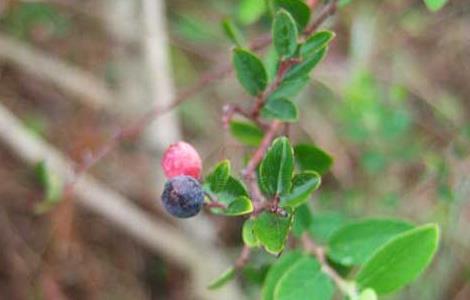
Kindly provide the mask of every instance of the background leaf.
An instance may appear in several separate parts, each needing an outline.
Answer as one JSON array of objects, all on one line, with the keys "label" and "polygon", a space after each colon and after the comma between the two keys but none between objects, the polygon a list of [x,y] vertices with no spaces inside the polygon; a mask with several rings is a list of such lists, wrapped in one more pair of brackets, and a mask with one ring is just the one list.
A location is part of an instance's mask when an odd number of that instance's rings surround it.
[{"label": "background leaf", "polygon": [[315,258],[310,256],[304,256],[296,261],[285,273],[280,279],[276,286],[274,293],[274,300],[297,300],[301,299],[318,300],[328,300],[332,299],[334,290],[333,284],[327,276],[321,269],[321,266]]},{"label": "background leaf", "polygon": [[209,284],[208,289],[214,290],[219,288],[223,286],[235,278],[236,272],[236,271],[234,267],[231,267],[228,269],[218,277],[215,279]]},{"label": "background leaf", "polygon": [[257,56],[246,50],[239,48],[233,49],[233,63],[236,74],[238,79],[240,83],[251,96],[256,96],[263,92],[266,87],[267,83],[267,74],[262,62]]},{"label": "background leaf", "polygon": [[274,291],[276,287],[278,282],[280,279],[294,263],[303,257],[301,251],[297,250],[287,253],[279,258],[270,268],[267,274],[262,290],[262,300],[274,300]]},{"label": "background leaf", "polygon": [[253,0],[241,0],[239,5],[238,16],[240,22],[247,25],[255,22],[264,14],[266,10],[266,6],[265,1]]},{"label": "background leaf", "polygon": [[357,265],[366,262],[378,248],[397,235],[405,231],[412,229],[414,226],[406,222],[400,220],[386,219],[368,219],[346,225],[337,230],[332,236],[329,242],[328,256],[332,259],[343,265]]},{"label": "background leaf", "polygon": [[232,120],[229,125],[231,134],[241,143],[248,146],[257,147],[260,143],[264,135],[263,131],[252,122],[245,122]]},{"label": "background leaf", "polygon": [[277,215],[270,212],[264,212],[257,216],[254,220],[254,232],[257,238],[264,247],[267,252],[277,255],[282,251],[290,229],[292,223],[293,217],[290,213],[288,217],[282,217]]},{"label": "background leaf", "polygon": [[286,10],[282,9],[276,13],[273,23],[272,27],[272,31],[273,44],[277,52],[280,57],[289,57],[295,54],[297,47],[297,35],[298,35],[296,22]]},{"label": "background leaf", "polygon": [[245,43],[245,41],[243,35],[234,23],[229,19],[224,19],[222,23],[222,27],[225,34],[229,39],[229,40],[233,43],[238,47],[243,47]]},{"label": "background leaf", "polygon": [[269,196],[284,195],[290,191],[292,177],[294,166],[293,150],[287,138],[285,137],[280,137],[273,141],[272,145],[268,150],[263,160],[260,165],[259,173],[262,184]]},{"label": "background leaf", "polygon": [[286,122],[296,122],[298,119],[298,109],[295,103],[286,98],[269,98],[265,105],[263,107],[261,111],[261,117],[268,119],[275,119],[280,120]]},{"label": "background leaf", "polygon": [[426,6],[429,10],[434,12],[438,11],[443,8],[448,1],[449,0],[424,0],[424,2]]},{"label": "background leaf", "polygon": [[429,224],[406,232],[392,239],[377,251],[373,257],[367,262],[359,272],[357,276],[357,281],[361,288],[372,288],[380,295],[389,293],[399,289],[417,278],[431,262],[432,258],[437,251],[439,239],[439,230],[437,225],[433,224]]},{"label": "background leaf", "polygon": [[315,146],[308,144],[299,144],[294,147],[294,151],[296,163],[300,166],[301,170],[305,171],[309,170],[319,172],[317,173],[323,174],[327,172],[330,168],[333,162],[333,160],[331,156],[321,149]]}]

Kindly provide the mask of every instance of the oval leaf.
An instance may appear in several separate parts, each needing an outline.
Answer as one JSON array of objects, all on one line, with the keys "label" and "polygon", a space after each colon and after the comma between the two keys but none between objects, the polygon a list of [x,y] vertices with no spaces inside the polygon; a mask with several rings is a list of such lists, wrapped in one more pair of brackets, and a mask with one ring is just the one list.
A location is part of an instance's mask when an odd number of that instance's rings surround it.
[{"label": "oval leaf", "polygon": [[253,206],[251,201],[248,197],[244,196],[240,196],[230,203],[228,207],[224,210],[222,214],[228,216],[238,216],[248,214],[252,212],[253,210]]},{"label": "oval leaf", "polygon": [[244,222],[242,230],[242,238],[245,245],[251,248],[260,246],[260,245],[259,241],[254,233],[254,221],[253,219],[249,219]]},{"label": "oval leaf", "polygon": [[312,171],[310,171],[295,175],[292,181],[292,189],[290,193],[286,195],[281,197],[281,207],[290,207],[294,209],[303,204],[308,200],[312,192],[316,190],[320,186],[321,178],[319,174]]},{"label": "oval leaf", "polygon": [[273,44],[277,52],[280,57],[289,57],[295,54],[297,47],[297,26],[292,16],[285,10],[281,9],[275,15],[272,27],[273,33],[272,31]]},{"label": "oval leaf", "polygon": [[231,169],[229,160],[223,160],[218,164],[214,167],[213,171],[206,177],[205,183],[209,185],[210,190],[215,193],[217,193],[221,192],[224,188],[230,176],[230,169]]},{"label": "oval leaf", "polygon": [[270,94],[269,98],[283,98],[287,97],[287,98],[296,96],[308,83],[310,81],[310,77],[308,76],[303,76],[299,77],[296,77],[288,79],[287,80],[283,79],[278,88]]},{"label": "oval leaf", "polygon": [[234,120],[230,122],[230,132],[237,140],[243,144],[248,146],[257,147],[260,143],[263,138],[264,134],[262,130],[253,123],[249,122],[235,121]]},{"label": "oval leaf", "polygon": [[424,0],[424,2],[426,6],[430,11],[434,12],[438,11],[443,8],[448,1],[449,0]]},{"label": "oval leaf", "polygon": [[310,256],[305,256],[296,261],[285,273],[278,282],[274,292],[274,300],[296,300],[300,299],[319,300],[328,300],[332,299],[334,291],[334,285],[324,272],[321,270],[321,266],[315,258]]},{"label": "oval leaf", "polygon": [[269,196],[284,195],[290,191],[292,177],[294,166],[293,150],[287,138],[285,137],[280,137],[275,140],[261,163],[259,168],[260,180],[264,189],[268,194]]},{"label": "oval leaf", "polygon": [[250,95],[257,96],[265,90],[267,83],[267,74],[262,62],[259,58],[250,52],[244,49],[236,48],[233,52],[233,63],[236,74],[238,79],[240,83]]},{"label": "oval leaf", "polygon": [[300,48],[300,53],[302,57],[310,57],[316,52],[327,46],[332,39],[333,39],[335,35],[333,32],[329,31],[319,31],[306,40],[302,45],[301,50]]},{"label": "oval leaf", "polygon": [[284,245],[288,235],[292,223],[293,217],[290,213],[288,217],[282,217],[277,215],[270,212],[264,212],[257,216],[254,220],[254,224],[253,229],[256,237],[264,247],[267,252],[277,255],[284,249]]},{"label": "oval leaf", "polygon": [[262,300],[274,300],[274,291],[278,283],[281,278],[287,271],[290,268],[294,265],[294,263],[303,257],[301,251],[296,250],[286,254],[282,256],[272,265],[267,274],[262,290]]},{"label": "oval leaf", "polygon": [[368,288],[361,292],[359,299],[360,300],[376,300],[378,299],[377,295],[373,289]]},{"label": "oval leaf", "polygon": [[328,47],[325,47],[310,56],[306,57],[303,58],[302,62],[299,63],[295,65],[291,68],[289,70],[284,77],[285,80],[291,80],[295,78],[306,76],[310,75],[309,74],[320,61],[325,57]]},{"label": "oval leaf", "polygon": [[317,173],[323,174],[327,172],[330,168],[333,162],[332,157],[324,151],[319,148],[312,145],[306,144],[299,144],[294,147],[294,151],[296,163],[299,165],[301,170],[305,171],[309,170],[319,172]]},{"label": "oval leaf", "polygon": [[397,290],[416,279],[430,263],[438,247],[439,237],[439,230],[437,224],[429,224],[408,231],[393,238],[379,249],[362,268],[357,275],[357,283],[364,288],[372,288],[380,295],[389,293]]},{"label": "oval leaf", "polygon": [[378,248],[397,235],[413,228],[414,226],[401,220],[383,219],[368,219],[346,225],[341,228],[334,233],[329,242],[329,247],[328,256],[333,260],[343,265],[358,265],[367,261],[374,253]]},{"label": "oval leaf", "polygon": [[291,101],[285,98],[270,98],[267,102],[263,107],[261,111],[261,117],[268,119],[277,119],[286,122],[294,122],[298,120],[298,109],[296,105]]},{"label": "oval leaf", "polygon": [[308,23],[310,18],[310,8],[303,1],[299,0],[274,0],[274,7],[277,11],[277,9],[284,9],[289,12],[296,22],[300,32]]},{"label": "oval leaf", "polygon": [[208,289],[213,290],[217,289],[223,286],[235,278],[236,272],[235,268],[233,267],[231,267],[228,269],[218,277],[215,279],[209,284]]}]

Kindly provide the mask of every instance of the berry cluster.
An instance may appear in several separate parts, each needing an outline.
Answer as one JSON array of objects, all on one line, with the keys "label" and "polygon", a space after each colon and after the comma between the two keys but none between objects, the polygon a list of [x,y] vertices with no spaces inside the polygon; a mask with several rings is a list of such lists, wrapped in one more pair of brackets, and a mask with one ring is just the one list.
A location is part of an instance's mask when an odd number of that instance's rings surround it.
[{"label": "berry cluster", "polygon": [[179,218],[188,218],[197,215],[200,211],[204,203],[204,193],[199,181],[201,174],[202,166],[202,162],[198,152],[189,144],[181,141],[174,144],[170,145],[164,154],[161,163],[164,173],[168,180],[165,185],[161,198],[164,206],[168,213]]}]

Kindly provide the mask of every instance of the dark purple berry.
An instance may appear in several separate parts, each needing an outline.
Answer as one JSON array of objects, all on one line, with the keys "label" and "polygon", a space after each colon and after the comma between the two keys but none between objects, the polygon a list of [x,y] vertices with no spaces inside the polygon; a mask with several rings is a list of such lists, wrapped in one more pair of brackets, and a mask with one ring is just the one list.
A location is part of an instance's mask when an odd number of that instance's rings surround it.
[{"label": "dark purple berry", "polygon": [[171,215],[180,218],[188,218],[198,214],[202,207],[204,202],[204,193],[200,184],[197,180],[190,176],[175,176],[166,183],[161,197],[165,208]]}]

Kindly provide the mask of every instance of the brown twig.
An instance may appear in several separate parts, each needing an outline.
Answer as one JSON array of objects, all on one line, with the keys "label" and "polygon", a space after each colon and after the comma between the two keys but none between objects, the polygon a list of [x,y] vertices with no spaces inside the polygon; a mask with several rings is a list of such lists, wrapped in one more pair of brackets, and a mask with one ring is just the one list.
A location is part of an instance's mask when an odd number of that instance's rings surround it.
[{"label": "brown twig", "polygon": [[304,31],[303,35],[307,37],[309,36],[317,30],[319,26],[321,26],[325,20],[336,12],[337,8],[338,0],[331,0],[324,8],[323,10],[318,16],[313,23],[310,24]]},{"label": "brown twig", "polygon": [[251,249],[248,246],[244,245],[240,254],[235,263],[235,267],[237,270],[241,270],[247,263],[249,259],[251,253]]}]

